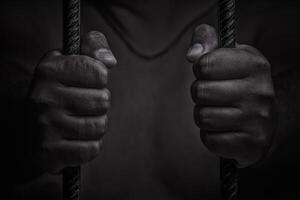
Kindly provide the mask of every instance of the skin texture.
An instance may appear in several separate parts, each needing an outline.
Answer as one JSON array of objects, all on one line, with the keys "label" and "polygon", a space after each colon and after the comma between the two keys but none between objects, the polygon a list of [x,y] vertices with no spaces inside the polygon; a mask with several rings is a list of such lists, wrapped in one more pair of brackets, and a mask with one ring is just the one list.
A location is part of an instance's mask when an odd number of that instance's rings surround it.
[{"label": "skin texture", "polygon": [[213,27],[206,25],[200,25],[195,29],[190,49],[187,54],[187,59],[193,63],[193,69],[196,80],[192,85],[191,90],[192,98],[196,105],[194,109],[194,116],[195,122],[201,130],[201,138],[206,147],[212,152],[221,157],[234,159],[238,161],[240,167],[246,167],[261,161],[268,151],[275,133],[273,129],[275,103],[275,94],[271,77],[270,65],[266,58],[257,50],[253,47],[246,45],[237,45],[237,49],[217,49],[218,45],[218,39],[216,31]]},{"label": "skin texture", "polygon": [[110,92],[106,87],[108,79],[108,69],[116,65],[116,60],[109,48],[108,44],[104,35],[93,30],[83,37],[82,44],[81,55],[73,56],[63,56],[60,51],[51,51],[42,59],[35,72],[30,93],[30,104],[36,112],[36,122],[38,129],[37,131],[41,139],[37,153],[38,155],[38,164],[45,172],[57,173],[64,167],[81,165],[87,163],[97,156],[100,151],[102,144],[102,139],[105,133],[108,119],[107,114],[110,104]]},{"label": "skin texture", "polygon": [[[267,60],[255,48],[245,45],[238,45],[236,49],[217,49],[218,44],[216,31],[208,25],[200,25],[195,29],[190,50],[186,56],[194,64],[193,69],[196,80],[192,85],[191,90],[192,98],[196,105],[194,109],[195,122],[201,130],[201,138],[208,150],[219,156],[236,159],[241,167],[246,167],[260,161],[268,151],[273,138],[272,121],[272,113],[275,97],[270,72],[270,66]],[[59,172],[63,167],[74,166],[84,164],[94,159],[100,151],[107,121],[107,113],[110,103],[110,91],[106,88],[108,76],[108,67],[116,66],[116,61],[103,34],[93,31],[83,37],[82,48],[82,55],[76,56],[64,56],[58,51],[52,51],[45,56],[36,69],[30,97],[31,102],[38,110],[37,121],[41,137],[41,151],[39,156],[42,169],[48,172]]]}]

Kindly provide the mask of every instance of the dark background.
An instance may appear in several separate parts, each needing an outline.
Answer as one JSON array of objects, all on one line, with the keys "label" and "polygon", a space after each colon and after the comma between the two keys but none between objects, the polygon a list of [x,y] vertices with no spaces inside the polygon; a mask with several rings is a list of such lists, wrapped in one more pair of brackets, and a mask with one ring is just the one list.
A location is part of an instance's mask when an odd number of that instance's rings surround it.
[{"label": "dark background", "polygon": [[[263,199],[300,199],[299,185],[300,175],[300,140],[299,129],[300,111],[299,52],[300,30],[300,3],[296,1],[239,1],[240,2],[249,2],[248,15],[237,23],[244,23],[238,27],[255,26],[261,19],[267,22],[260,24],[259,33],[255,41],[255,46],[262,51],[272,64],[272,73],[278,101],[279,116],[278,125],[280,136],[276,144],[276,148],[271,156],[263,165],[242,169],[240,175],[240,196],[242,200]],[[19,39],[20,35],[27,36],[31,33],[34,26],[29,27],[23,26],[26,19],[35,18],[35,7],[29,5],[32,1],[1,1],[0,6],[0,32],[1,56],[0,83],[1,105],[1,145],[3,154],[0,165],[4,166],[2,180],[5,185],[3,196],[15,193],[21,193],[27,190],[35,190],[29,186],[22,187],[29,177],[33,177],[35,171],[26,168],[26,160],[21,159],[25,148],[24,144],[28,139],[24,133],[26,125],[26,95],[33,71],[20,67],[20,60],[14,60],[9,56],[18,54],[21,60],[34,67],[37,61],[26,60],[26,57],[33,54],[40,58],[44,53],[37,49],[32,52],[30,41]],[[266,10],[256,9],[255,2],[264,3]],[[18,23],[8,29],[6,25],[9,24],[12,16],[16,16],[19,21],[12,19],[13,23]],[[44,191],[36,191],[37,198]],[[244,39],[248,33],[241,30]],[[22,18],[24,9],[32,12],[26,12]],[[53,27],[49,27],[49,31],[55,31]],[[49,191],[55,186],[49,185]],[[45,20],[41,18],[36,21]],[[17,40],[17,45],[13,42]]]}]

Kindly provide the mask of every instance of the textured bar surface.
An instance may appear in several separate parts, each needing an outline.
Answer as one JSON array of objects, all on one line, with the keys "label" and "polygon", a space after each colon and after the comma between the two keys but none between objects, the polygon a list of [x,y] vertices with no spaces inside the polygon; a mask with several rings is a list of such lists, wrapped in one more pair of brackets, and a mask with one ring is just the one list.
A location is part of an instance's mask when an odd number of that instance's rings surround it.
[{"label": "textured bar surface", "polygon": [[[234,48],[236,43],[235,28],[235,0],[219,0],[219,47],[224,48]],[[232,160],[221,158],[220,161],[221,191],[223,200],[238,200],[238,171],[236,163],[234,160]]]},{"label": "textured bar surface", "polygon": [[[65,55],[72,55],[80,53],[80,0],[63,0],[63,51]],[[79,200],[80,188],[80,166],[76,167],[71,167],[63,169],[63,200]]]}]

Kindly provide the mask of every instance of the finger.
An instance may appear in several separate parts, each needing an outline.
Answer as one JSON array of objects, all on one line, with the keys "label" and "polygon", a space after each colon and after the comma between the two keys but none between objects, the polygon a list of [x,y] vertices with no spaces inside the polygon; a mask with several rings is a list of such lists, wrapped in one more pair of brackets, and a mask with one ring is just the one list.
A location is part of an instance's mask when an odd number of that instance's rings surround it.
[{"label": "finger", "polygon": [[61,122],[65,121],[65,124],[61,124],[61,126],[64,126],[66,131],[63,136],[67,139],[82,140],[97,140],[102,138],[106,132],[107,124],[108,120],[107,115],[103,115],[105,116],[93,117],[79,117],[65,116],[65,118]]},{"label": "finger", "polygon": [[72,116],[58,112],[52,112],[52,113],[42,117],[40,121],[45,127],[49,127],[46,129],[52,130],[57,136],[69,140],[76,140],[80,141],[85,140],[97,140],[102,139],[106,131],[108,119],[107,121],[107,115],[100,116],[94,117],[78,117]]},{"label": "finger", "polygon": [[203,142],[203,143],[207,148],[208,150],[217,155],[221,157],[231,159],[235,159],[240,162],[246,160],[252,160],[249,158],[253,157],[254,152],[248,151],[254,149],[255,149],[256,144],[254,140],[246,133],[240,132],[230,132],[216,133],[212,133],[208,131],[201,131],[201,138]]},{"label": "finger", "polygon": [[187,57],[188,60],[193,63],[197,61],[199,59],[205,54],[217,48],[218,46],[218,38],[216,30],[212,27],[208,25],[204,24],[201,25],[196,27],[193,34],[190,49],[188,50]]},{"label": "finger", "polygon": [[243,114],[241,110],[237,108],[227,107],[202,107],[196,106],[194,109],[194,118],[196,123],[201,130],[204,131],[229,132],[243,131],[243,118],[244,118]]},{"label": "finger", "polygon": [[105,35],[97,31],[91,31],[82,37],[81,52],[81,54],[89,56],[102,62],[108,67],[112,67],[116,66],[117,62],[117,61],[110,48],[106,38]]},{"label": "finger", "polygon": [[48,52],[44,55],[42,59],[47,58],[56,57],[64,55],[63,54],[61,50],[59,49],[54,49],[56,50],[52,50]]},{"label": "finger", "polygon": [[84,116],[97,116],[102,115],[106,113],[110,107],[110,94],[109,90],[105,88],[103,89],[85,89],[70,87],[56,87],[54,93],[57,103],[71,115]]},{"label": "finger", "polygon": [[46,79],[54,79],[63,85],[82,88],[102,88],[106,86],[108,77],[108,71],[105,65],[101,62],[95,59],[91,58],[87,56],[80,55],[76,56],[72,55],[73,56],[56,56],[48,58],[40,65],[38,70],[40,75],[41,75]]},{"label": "finger", "polygon": [[[64,54],[61,51],[56,49],[57,50],[51,50],[44,54],[39,63],[37,67],[35,68],[35,72],[39,75],[46,75],[49,70],[50,72],[50,69],[49,68],[56,64],[57,60]],[[35,76],[34,78],[36,78]]]},{"label": "finger", "polygon": [[236,48],[246,51],[255,55],[264,57],[264,56],[260,51],[253,47],[249,45],[245,44],[236,44]]},{"label": "finger", "polygon": [[[39,106],[64,109],[68,114],[76,116],[98,116],[103,115],[107,113],[110,106],[110,93],[108,89],[91,89],[70,87],[66,87],[58,84],[54,84],[50,81],[44,80],[37,85],[35,89],[31,94],[34,99],[35,105]],[[43,88],[47,88],[46,90]]]},{"label": "finger", "polygon": [[57,170],[66,167],[78,166],[89,162],[97,156],[101,149],[102,143],[102,141],[70,141],[64,140],[57,143],[49,144],[48,143],[46,147],[44,147],[44,151],[49,152],[48,155],[49,156],[48,160],[55,160],[56,162],[55,171],[59,171]]},{"label": "finger", "polygon": [[239,79],[244,78],[257,71],[257,67],[264,63],[262,62],[263,58],[248,52],[240,49],[236,49],[228,48],[226,49],[222,48],[214,51],[205,55],[195,64],[193,68],[195,76],[199,79],[215,80]]},{"label": "finger", "polygon": [[247,88],[247,82],[239,80],[227,80],[229,81],[223,80],[225,81],[196,81],[192,84],[191,91],[191,95],[193,100],[197,105],[204,106],[230,106],[236,107],[234,106],[239,106],[239,101],[240,103],[243,98],[243,97],[247,96],[245,88]]}]

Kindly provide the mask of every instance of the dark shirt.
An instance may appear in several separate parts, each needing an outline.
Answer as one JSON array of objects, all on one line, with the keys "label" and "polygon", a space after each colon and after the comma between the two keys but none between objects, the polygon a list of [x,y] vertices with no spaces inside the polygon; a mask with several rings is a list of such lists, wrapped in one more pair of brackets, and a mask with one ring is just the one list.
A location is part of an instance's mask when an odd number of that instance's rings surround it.
[{"label": "dark shirt", "polygon": [[[158,2],[152,1],[128,1],[114,0],[112,1],[83,1],[82,10],[82,31],[99,30],[105,34],[119,64],[110,74],[109,87],[112,93],[112,107],[110,111],[110,124],[104,140],[104,147],[98,158],[83,167],[81,199],[165,199],[219,199],[219,159],[205,148],[200,139],[199,130],[193,122],[193,105],[190,95],[190,86],[194,79],[191,66],[184,58],[189,45],[194,27],[199,24],[205,23],[217,26],[217,1],[200,1],[192,0],[180,1],[162,0]],[[238,28],[237,32],[238,42],[252,45],[260,50],[268,59],[272,65],[272,72],[278,103],[279,123],[275,124],[277,131],[273,153],[263,165],[241,170],[240,191],[242,199],[285,199],[300,196],[296,186],[290,180],[299,180],[300,176],[298,171],[299,163],[298,155],[300,138],[297,134],[299,129],[299,110],[300,106],[298,52],[300,29],[299,15],[300,3],[290,1],[282,2],[266,1],[239,1],[237,8]],[[42,56],[48,51],[62,46],[62,32],[61,1],[8,1],[1,6],[1,96],[2,114],[5,118],[3,128],[6,132],[3,140],[8,141],[15,154],[6,156],[9,185],[13,185],[15,199],[56,199],[60,198],[61,177],[47,174],[34,178],[30,176],[34,170],[29,169],[25,152],[31,140],[30,133],[26,133],[26,97],[34,70]]]}]

